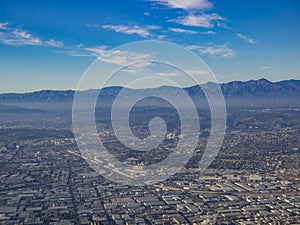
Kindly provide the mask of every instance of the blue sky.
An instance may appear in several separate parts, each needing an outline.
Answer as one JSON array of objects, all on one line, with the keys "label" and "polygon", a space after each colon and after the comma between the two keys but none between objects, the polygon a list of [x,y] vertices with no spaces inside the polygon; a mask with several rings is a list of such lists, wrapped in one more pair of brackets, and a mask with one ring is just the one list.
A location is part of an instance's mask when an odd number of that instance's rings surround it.
[{"label": "blue sky", "polygon": [[45,89],[74,89],[87,67],[100,55],[105,54],[108,50],[129,42],[154,39],[173,42],[188,48],[200,56],[211,68],[220,82],[255,79],[265,77],[273,81],[288,79],[299,79],[300,37],[300,0],[246,0],[242,1],[230,0],[136,0],[88,1],[29,0],[25,1],[10,0],[0,2],[0,71],[1,75],[0,92],[24,92]]}]

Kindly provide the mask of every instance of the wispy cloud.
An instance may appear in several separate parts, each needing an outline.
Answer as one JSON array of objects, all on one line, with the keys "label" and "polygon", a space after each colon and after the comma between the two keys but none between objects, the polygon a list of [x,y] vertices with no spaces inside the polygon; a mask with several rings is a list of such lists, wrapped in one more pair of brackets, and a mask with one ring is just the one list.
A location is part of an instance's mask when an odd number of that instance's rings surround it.
[{"label": "wispy cloud", "polygon": [[43,45],[47,46],[58,47],[63,47],[64,46],[63,42],[54,40],[55,39],[48,39],[50,40],[43,41]]},{"label": "wispy cloud", "polygon": [[206,46],[198,45],[191,45],[186,47],[190,49],[191,50],[193,50],[197,52],[202,55],[209,55],[224,58],[229,58],[235,56],[236,54],[235,50],[234,50],[230,48],[226,45],[210,45]]},{"label": "wispy cloud", "polygon": [[64,43],[60,42],[53,40],[55,39],[43,40],[36,36],[23,29],[10,27],[8,22],[4,22],[6,23],[0,23],[0,42],[1,42],[7,45],[13,45],[17,46],[22,45],[43,46],[58,47],[62,47]]},{"label": "wispy cloud", "polygon": [[148,0],[154,2],[155,2],[159,4],[164,5],[170,8],[174,8],[186,10],[206,10],[212,8],[213,4],[207,0]]},{"label": "wispy cloud", "polygon": [[159,35],[156,37],[160,40],[164,39],[168,36],[164,35]]},{"label": "wispy cloud", "polygon": [[138,35],[142,37],[147,37],[151,35],[151,31],[154,30],[162,28],[159,26],[149,25],[145,26],[131,25],[105,25],[101,27],[104,29],[112,30],[116,32],[123,33],[129,35],[134,35],[132,34]]},{"label": "wispy cloud", "polygon": [[179,28],[173,28],[171,27],[168,29],[174,32],[179,33],[193,34],[197,34],[197,32],[192,30],[183,29]]},{"label": "wispy cloud", "polygon": [[179,28],[176,28],[170,27],[169,30],[174,32],[176,33],[191,34],[199,34],[212,35],[216,34],[216,32],[209,30],[210,31],[199,32],[191,30]]},{"label": "wispy cloud", "polygon": [[256,41],[252,38],[246,35],[239,33],[237,33],[236,36],[241,39],[251,44],[254,44],[255,42]]},{"label": "wispy cloud", "polygon": [[4,30],[8,29],[8,22],[0,22],[0,29],[4,29]]},{"label": "wispy cloud", "polygon": [[104,62],[110,63],[118,65],[126,65],[139,61],[146,60],[150,60],[150,54],[144,53],[144,54],[131,51],[112,50],[108,50],[101,48],[86,48],[87,51],[94,52],[98,54],[99,54],[98,59]]},{"label": "wispy cloud", "polygon": [[58,50],[54,52],[58,53],[63,54],[75,57],[94,57],[95,55],[90,53],[86,51],[80,50],[68,49],[66,50]]},{"label": "wispy cloud", "polygon": [[216,34],[216,32],[209,30],[211,31],[200,32],[200,34],[214,35]]},{"label": "wispy cloud", "polygon": [[181,71],[166,67],[162,66],[161,65],[158,69],[157,64],[150,61],[144,61],[134,64],[133,64],[123,70],[123,72],[125,72],[131,74],[144,76],[145,75],[151,76],[170,77],[180,76],[182,73]]},{"label": "wispy cloud", "polygon": [[201,15],[190,14],[186,16],[178,18],[179,19],[168,20],[171,22],[175,22],[184,25],[188,26],[201,27],[208,28],[212,28],[220,21],[225,21],[226,19],[218,14],[217,13],[214,13],[210,14],[199,14]]},{"label": "wispy cloud", "polygon": [[87,47],[85,48],[81,47],[77,49],[73,49],[65,51],[60,51],[60,53],[64,53],[75,57],[97,57],[97,59],[103,62],[109,63],[117,65],[125,66],[132,63],[145,60],[150,60],[154,58],[150,55],[151,54],[131,51],[115,50],[110,50],[109,51],[108,46],[105,46],[101,45],[103,46],[93,47]]}]

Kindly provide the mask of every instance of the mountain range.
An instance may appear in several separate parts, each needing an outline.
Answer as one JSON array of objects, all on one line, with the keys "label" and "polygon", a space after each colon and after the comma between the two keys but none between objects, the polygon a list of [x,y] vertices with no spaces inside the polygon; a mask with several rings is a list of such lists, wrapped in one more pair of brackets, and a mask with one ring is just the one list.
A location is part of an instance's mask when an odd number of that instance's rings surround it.
[{"label": "mountain range", "polygon": [[[243,82],[241,81],[234,81],[220,84],[227,106],[239,106],[243,105],[262,106],[300,106],[300,80],[287,80],[276,82],[272,82],[264,78],[257,80],[251,80]],[[59,90],[43,90],[29,93],[10,93],[0,94],[0,108],[2,108],[1,104],[32,103],[61,103],[72,102],[75,91],[73,90],[67,90],[63,91]],[[175,93],[180,90],[177,87],[163,86],[158,88],[138,89],[129,89],[129,95],[135,95],[146,91],[148,94],[155,93],[167,92],[171,91]],[[110,101],[115,98],[122,89],[120,86],[114,86],[101,89],[101,96]],[[200,87],[196,85],[184,89],[192,99],[200,98],[201,99],[205,99],[204,94]],[[92,89],[81,92],[87,97],[96,91]],[[209,87],[210,83],[205,83],[202,87]]]}]

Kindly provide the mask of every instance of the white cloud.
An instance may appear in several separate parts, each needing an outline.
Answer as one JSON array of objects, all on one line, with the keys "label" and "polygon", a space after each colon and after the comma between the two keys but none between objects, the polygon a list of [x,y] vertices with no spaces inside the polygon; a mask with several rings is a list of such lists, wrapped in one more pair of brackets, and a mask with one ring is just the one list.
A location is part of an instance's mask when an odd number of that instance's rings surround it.
[{"label": "white cloud", "polygon": [[236,52],[232,49],[231,49],[226,45],[211,45],[207,46],[195,45],[191,45],[186,47],[190,49],[190,50],[194,50],[198,52],[202,55],[208,55],[215,56],[223,58],[228,58],[232,57],[236,55]]},{"label": "white cloud", "polygon": [[49,46],[56,47],[63,47],[63,45],[64,47],[63,42],[59,41],[55,41],[54,39],[51,39],[47,41],[44,41],[44,44]]},{"label": "white cloud", "polygon": [[197,32],[192,30],[177,28],[172,28],[172,27],[168,29],[176,33],[180,33],[193,34],[204,34],[208,35],[208,34],[212,35],[216,34],[215,32],[210,30],[210,31],[201,32]]},{"label": "white cloud", "polygon": [[144,54],[126,51],[114,50],[115,51],[107,52],[105,53],[100,55],[98,58],[99,60],[110,63],[120,65],[128,65],[128,64],[143,60],[146,60],[150,58],[150,55],[148,54]]},{"label": "white cloud", "polygon": [[[171,19],[167,22],[174,22],[182,25],[194,27],[212,28],[216,26],[225,28],[229,29],[226,24],[220,21],[226,21],[226,18],[222,17],[217,13],[204,13],[208,10],[212,8],[214,4],[208,0],[147,0],[159,4],[164,5],[170,8],[181,9],[185,11],[186,15],[183,16],[176,19]],[[200,34],[215,34],[215,31],[209,31],[207,32],[197,32]],[[180,31],[180,27],[178,30],[173,32],[181,33],[185,33]],[[186,32],[186,33],[195,34],[194,31]]]},{"label": "white cloud", "polygon": [[158,35],[157,39],[158,38],[160,40],[164,39],[168,36],[164,35]]},{"label": "white cloud", "polygon": [[16,37],[25,38],[23,39],[28,39],[32,38],[32,35],[30,34],[26,31],[19,30],[15,30],[12,32]]},{"label": "white cloud", "polygon": [[76,50],[57,50],[59,51],[54,51],[58,53],[64,54],[75,57],[89,57],[94,56],[96,55],[89,53],[91,52]]},{"label": "white cloud", "polygon": [[196,50],[200,48],[202,46],[196,45],[190,45],[186,46],[188,49],[192,50]]},{"label": "white cloud", "polygon": [[159,4],[165,5],[166,6],[170,8],[174,8],[186,10],[204,10],[212,8],[213,4],[207,0],[150,0],[148,1],[153,1]]},{"label": "white cloud", "polygon": [[200,32],[200,34],[203,34],[214,35],[217,33],[213,31],[207,31],[205,32]]},{"label": "white cloud", "polygon": [[[168,22],[174,22],[181,25],[195,27],[212,28],[216,26],[225,28],[229,29],[225,23],[222,23],[222,21],[226,21],[226,18],[222,17],[217,13],[205,13],[207,10],[212,9],[214,4],[208,0],[147,0],[159,4],[164,5],[170,8],[177,9],[181,9],[185,11],[185,15],[175,19],[169,19]],[[184,32],[184,29],[179,28],[175,28],[174,32],[181,33],[186,33],[193,34],[197,33],[202,34],[217,34],[213,31],[201,32],[190,31]]]},{"label": "white cloud", "polygon": [[8,25],[7,27],[8,23],[9,22],[0,22],[0,29],[5,29],[3,30],[8,29]]},{"label": "white cloud", "polygon": [[89,56],[98,56],[98,60],[109,63],[124,66],[129,64],[132,63],[144,60],[151,60],[151,58],[150,54],[144,53],[140,53],[131,51],[113,50],[109,50],[105,49],[108,47],[104,46],[99,46],[101,47],[91,48],[86,48],[84,49]]},{"label": "white cloud", "polygon": [[129,73],[134,73],[134,71],[138,68],[147,66],[150,62],[142,62],[140,61],[147,60],[152,60],[153,58],[150,54],[124,50],[110,50],[109,51],[108,46],[102,45],[103,46],[93,47],[89,47],[83,48],[81,45],[79,48],[62,51],[57,51],[60,53],[68,54],[68,55],[76,57],[97,57],[98,60],[104,62],[117,65],[124,66],[128,65],[132,63],[141,62],[136,64],[129,66],[131,67],[123,70]]},{"label": "white cloud", "polygon": [[7,22],[5,23],[0,23],[0,29],[3,31],[0,31],[0,42],[1,42],[8,45],[13,45],[17,46],[22,45],[45,46],[56,47],[62,47],[64,43],[56,41],[52,39],[47,40],[43,40],[38,37],[37,37],[25,30],[24,30],[17,28],[13,28],[9,27]]},{"label": "white cloud", "polygon": [[246,35],[239,33],[237,33],[236,36],[241,39],[251,44],[254,44],[255,42],[255,40]]},{"label": "white cloud", "polygon": [[174,32],[179,33],[193,34],[197,34],[197,32],[195,31],[189,30],[178,28],[171,28],[173,27],[170,28],[168,29]]},{"label": "white cloud", "polygon": [[106,50],[108,47],[104,45],[103,45],[96,47],[84,48],[84,51],[88,52],[90,55],[91,56],[97,56],[105,53],[108,50]]},{"label": "white cloud", "polygon": [[102,28],[115,31],[116,32],[123,33],[128,35],[132,35],[134,34],[138,35],[142,37],[147,37],[151,35],[151,30],[159,29],[162,27],[158,26],[148,25],[149,26],[144,26],[132,25],[134,26],[128,25],[103,25]]},{"label": "white cloud", "polygon": [[35,45],[39,46],[43,45],[43,43],[39,38],[34,36],[26,31],[25,31],[18,29],[8,29],[7,32],[1,32],[0,35],[0,39],[2,43],[9,45]]},{"label": "white cloud", "polygon": [[184,25],[188,26],[201,27],[208,28],[212,28],[214,27],[216,22],[223,20],[223,21],[226,19],[217,14],[218,13],[214,13],[210,14],[202,14],[198,15],[192,14],[173,20],[169,20],[172,22],[175,22]]}]

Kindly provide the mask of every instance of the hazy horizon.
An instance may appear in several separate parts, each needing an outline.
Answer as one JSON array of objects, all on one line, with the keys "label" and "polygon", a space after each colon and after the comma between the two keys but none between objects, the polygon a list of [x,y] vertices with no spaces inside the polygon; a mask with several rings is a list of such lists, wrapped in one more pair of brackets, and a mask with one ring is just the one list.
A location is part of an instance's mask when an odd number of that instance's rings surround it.
[{"label": "hazy horizon", "polygon": [[[97,89],[92,88],[90,89],[85,89],[79,90],[75,88],[73,89],[40,89],[31,91],[17,92],[0,92],[0,94],[23,94],[36,92],[45,91],[84,91],[95,90],[99,90]],[[260,80],[265,79],[273,83],[276,83],[284,81],[292,81],[290,80],[296,81],[300,81],[300,79],[296,79],[292,78],[284,80],[281,80],[273,81],[263,77],[262,78],[245,80],[234,80],[226,82],[220,82],[217,84],[224,84],[232,82],[243,82],[256,81]],[[133,88],[128,88],[130,89],[137,90],[157,88],[168,86],[169,87],[174,87],[176,86],[160,85],[162,86],[149,87],[143,88],[145,87],[137,88],[139,87]],[[125,86],[119,86],[116,85],[112,86],[106,86],[103,88],[121,87],[125,88],[123,87]],[[190,86],[185,86],[181,88],[188,88],[194,86],[194,85]],[[210,82],[207,82],[205,83],[198,84],[200,85],[205,84]]]}]

